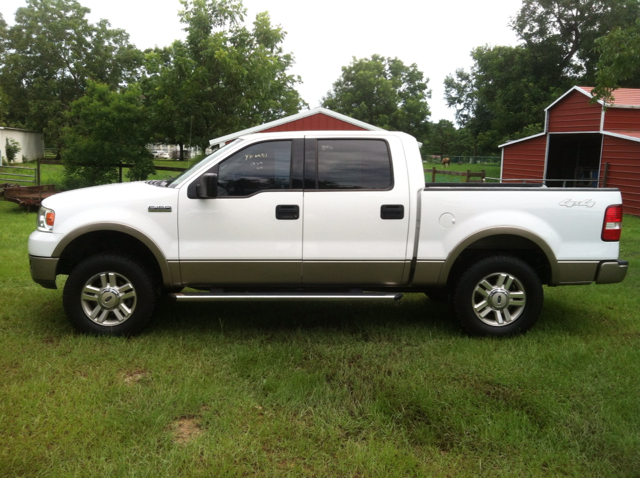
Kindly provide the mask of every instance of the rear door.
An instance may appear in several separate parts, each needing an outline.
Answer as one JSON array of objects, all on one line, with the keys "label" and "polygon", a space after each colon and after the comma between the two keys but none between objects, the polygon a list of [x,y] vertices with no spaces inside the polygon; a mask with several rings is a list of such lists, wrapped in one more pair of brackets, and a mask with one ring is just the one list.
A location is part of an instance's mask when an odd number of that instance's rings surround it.
[{"label": "rear door", "polygon": [[397,137],[367,138],[335,138],[318,136],[305,138],[305,174],[303,241],[303,283],[321,285],[400,285],[403,281],[409,225],[409,212],[408,181],[401,141]]}]

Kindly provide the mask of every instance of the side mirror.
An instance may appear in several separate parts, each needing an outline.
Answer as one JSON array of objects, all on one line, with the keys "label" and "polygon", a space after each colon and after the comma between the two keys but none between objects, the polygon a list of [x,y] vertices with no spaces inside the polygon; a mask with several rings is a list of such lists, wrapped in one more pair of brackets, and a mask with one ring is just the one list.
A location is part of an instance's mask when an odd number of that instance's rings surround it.
[{"label": "side mirror", "polygon": [[218,175],[214,173],[205,173],[200,179],[199,184],[196,185],[196,193],[198,197],[203,198],[213,198],[217,197],[218,193]]}]

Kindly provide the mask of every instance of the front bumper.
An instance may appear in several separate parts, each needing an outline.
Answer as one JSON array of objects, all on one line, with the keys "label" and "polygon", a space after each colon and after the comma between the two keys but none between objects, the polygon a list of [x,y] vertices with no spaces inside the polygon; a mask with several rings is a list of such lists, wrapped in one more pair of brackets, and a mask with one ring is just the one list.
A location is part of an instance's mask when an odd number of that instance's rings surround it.
[{"label": "front bumper", "polygon": [[628,261],[616,260],[618,261],[606,261],[601,263],[596,274],[596,284],[608,284],[621,282],[625,278],[628,268]]},{"label": "front bumper", "polygon": [[59,258],[51,258],[29,255],[30,270],[33,281],[45,288],[52,289],[57,289],[56,280],[56,271]]}]

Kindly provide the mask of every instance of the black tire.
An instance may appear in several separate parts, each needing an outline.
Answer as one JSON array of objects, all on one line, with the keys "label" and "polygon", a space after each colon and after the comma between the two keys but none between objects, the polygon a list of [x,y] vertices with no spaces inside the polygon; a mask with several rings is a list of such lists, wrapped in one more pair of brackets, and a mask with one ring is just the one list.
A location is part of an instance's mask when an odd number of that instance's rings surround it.
[{"label": "black tire", "polygon": [[462,327],[469,335],[503,337],[525,332],[535,324],[542,310],[544,296],[540,279],[534,270],[525,262],[515,257],[506,255],[498,255],[484,258],[470,266],[460,277],[455,286],[453,295],[454,309]]},{"label": "black tire", "polygon": [[125,256],[111,253],[105,253],[92,256],[78,264],[71,272],[64,287],[63,302],[66,313],[73,326],[83,332],[98,335],[131,335],[140,332],[148,323],[153,311],[157,297],[153,281],[146,269],[135,261]]}]

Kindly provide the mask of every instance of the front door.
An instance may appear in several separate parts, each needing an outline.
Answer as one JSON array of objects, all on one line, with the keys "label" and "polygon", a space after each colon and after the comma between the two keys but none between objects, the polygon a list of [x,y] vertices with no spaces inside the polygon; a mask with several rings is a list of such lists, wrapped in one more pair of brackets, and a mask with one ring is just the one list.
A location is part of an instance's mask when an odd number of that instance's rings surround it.
[{"label": "front door", "polygon": [[[255,143],[233,154],[209,170],[218,174],[218,197],[205,199],[197,197],[195,190],[196,181],[181,189],[179,206],[180,262],[182,280],[185,285],[196,285],[236,286],[245,284],[282,285],[299,284],[301,280],[303,194],[300,185],[295,184],[296,167],[294,140]],[[301,139],[300,144],[300,172],[302,152]]]}]

